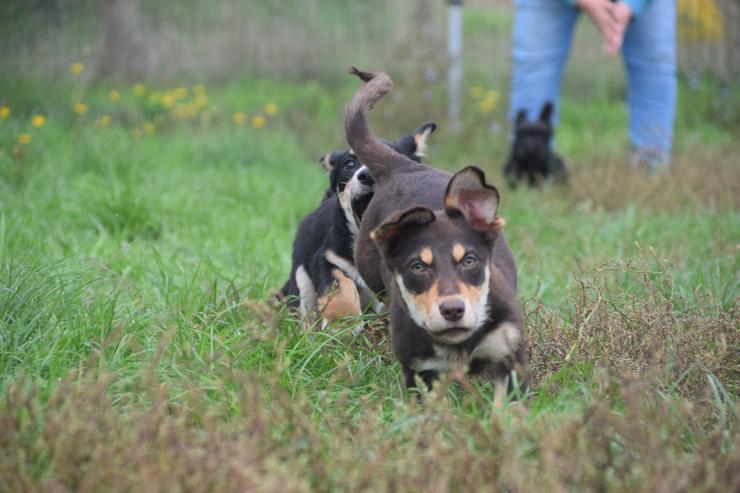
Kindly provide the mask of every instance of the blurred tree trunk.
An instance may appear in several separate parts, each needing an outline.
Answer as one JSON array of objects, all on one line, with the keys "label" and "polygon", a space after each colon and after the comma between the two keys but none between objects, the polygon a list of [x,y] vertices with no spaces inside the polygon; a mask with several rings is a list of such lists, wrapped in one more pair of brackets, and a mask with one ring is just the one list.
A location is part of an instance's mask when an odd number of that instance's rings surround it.
[{"label": "blurred tree trunk", "polygon": [[105,0],[104,11],[104,33],[103,48],[99,58],[96,73],[96,78],[105,78],[118,76],[132,78],[139,77],[144,74],[146,67],[145,50],[138,36],[138,0]]}]

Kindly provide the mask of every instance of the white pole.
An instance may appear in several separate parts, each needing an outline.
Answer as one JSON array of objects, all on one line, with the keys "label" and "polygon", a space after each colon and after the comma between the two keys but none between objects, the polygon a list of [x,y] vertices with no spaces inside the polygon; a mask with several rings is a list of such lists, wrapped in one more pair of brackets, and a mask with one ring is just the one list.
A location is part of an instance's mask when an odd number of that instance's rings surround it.
[{"label": "white pole", "polygon": [[450,127],[455,131],[461,131],[460,114],[460,89],[462,77],[462,0],[448,0],[448,52],[449,62],[448,83],[449,101],[448,114],[450,122]]}]

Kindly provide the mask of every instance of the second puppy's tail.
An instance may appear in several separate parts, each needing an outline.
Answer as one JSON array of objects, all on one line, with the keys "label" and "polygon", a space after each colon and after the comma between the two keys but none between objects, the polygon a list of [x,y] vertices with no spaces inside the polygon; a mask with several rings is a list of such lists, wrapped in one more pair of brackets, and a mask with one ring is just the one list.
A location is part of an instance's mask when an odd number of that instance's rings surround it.
[{"label": "second puppy's tail", "polygon": [[375,73],[363,72],[352,66],[350,73],[360,78],[364,83],[355,93],[347,106],[345,114],[345,130],[348,143],[360,160],[369,167],[370,173],[377,182],[382,182],[392,174],[392,170],[399,167],[418,166],[415,161],[397,152],[388,146],[371,131],[367,122],[367,114],[378,100],[391,91],[393,85],[389,76],[384,73]]}]

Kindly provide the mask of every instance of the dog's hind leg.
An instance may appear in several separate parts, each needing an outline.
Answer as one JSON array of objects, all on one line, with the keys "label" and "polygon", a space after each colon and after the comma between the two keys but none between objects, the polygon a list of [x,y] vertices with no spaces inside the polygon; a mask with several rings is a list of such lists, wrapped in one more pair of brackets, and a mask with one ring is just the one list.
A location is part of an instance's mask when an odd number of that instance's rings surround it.
[{"label": "dog's hind leg", "polygon": [[340,256],[330,249],[327,249],[324,255],[326,261],[342,271],[348,277],[353,281],[360,296],[361,306],[366,307],[371,304],[371,307],[374,313],[378,314],[386,311],[386,307],[384,303],[378,299],[375,294],[367,285],[354,264],[349,260]]},{"label": "dog's hind leg", "polygon": [[356,317],[361,315],[361,310],[360,297],[354,282],[339,269],[335,268],[330,272],[334,280],[326,291],[318,297],[318,306],[323,318],[323,322],[322,326],[325,327],[346,317]]}]

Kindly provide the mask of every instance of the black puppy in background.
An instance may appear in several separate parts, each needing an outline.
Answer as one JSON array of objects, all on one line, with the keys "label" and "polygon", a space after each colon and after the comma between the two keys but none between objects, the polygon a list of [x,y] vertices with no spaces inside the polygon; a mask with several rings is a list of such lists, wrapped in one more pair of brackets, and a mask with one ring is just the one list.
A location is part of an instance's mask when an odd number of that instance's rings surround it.
[{"label": "black puppy in background", "polygon": [[[298,310],[303,318],[316,308],[321,313],[324,326],[345,317],[360,315],[363,307],[371,301],[376,312],[383,308],[366,285],[354,266],[353,250],[361,218],[373,196],[374,181],[365,165],[361,163],[353,151],[348,150],[330,152],[320,159],[321,166],[328,172],[330,185],[317,209],[305,217],[299,225],[293,245],[292,265],[290,278],[277,294],[278,299],[284,299],[291,308]],[[427,138],[437,128],[435,123],[426,123],[414,132],[394,142],[384,141],[387,146],[419,163],[425,151]]]},{"label": "black puppy in background", "polygon": [[531,187],[551,179],[559,183],[567,182],[567,172],[563,160],[553,152],[550,146],[554,131],[551,123],[553,104],[548,101],[543,107],[537,120],[531,121],[527,120],[527,112],[523,109],[518,111],[515,123],[515,136],[511,153],[504,167],[504,175],[508,183],[513,186],[520,181],[526,181]]}]

